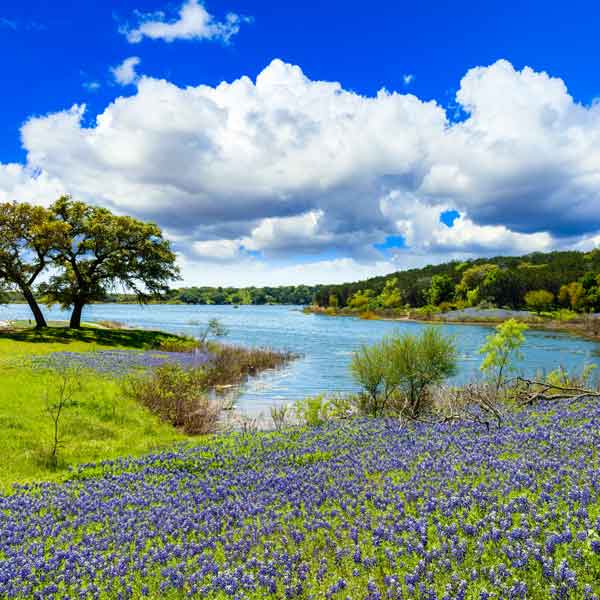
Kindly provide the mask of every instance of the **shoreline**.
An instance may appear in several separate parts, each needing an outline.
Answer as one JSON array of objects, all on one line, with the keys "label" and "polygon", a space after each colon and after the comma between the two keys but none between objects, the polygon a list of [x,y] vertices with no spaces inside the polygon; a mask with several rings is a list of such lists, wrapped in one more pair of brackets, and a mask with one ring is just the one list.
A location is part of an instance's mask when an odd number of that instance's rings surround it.
[{"label": "shoreline", "polygon": [[586,327],[585,317],[564,321],[556,319],[552,319],[531,315],[532,318],[522,318],[512,315],[504,317],[493,316],[478,318],[450,318],[436,317],[432,318],[411,316],[407,315],[403,316],[384,315],[370,311],[366,313],[354,312],[328,312],[327,309],[306,306],[303,310],[304,314],[312,314],[329,317],[345,317],[366,320],[408,322],[430,324],[469,325],[486,326],[492,328],[508,320],[513,319],[527,324],[530,328],[534,329],[564,333],[588,339],[600,343],[600,318],[595,318],[596,328],[591,330]]}]

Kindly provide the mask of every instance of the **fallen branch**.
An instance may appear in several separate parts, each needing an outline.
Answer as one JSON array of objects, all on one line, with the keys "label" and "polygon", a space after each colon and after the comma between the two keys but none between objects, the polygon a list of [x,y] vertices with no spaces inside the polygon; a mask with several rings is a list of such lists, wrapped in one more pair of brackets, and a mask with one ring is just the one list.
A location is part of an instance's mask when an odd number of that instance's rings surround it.
[{"label": "fallen branch", "polygon": [[[525,388],[519,395],[518,401],[520,405],[525,406],[533,404],[539,401],[550,401],[571,400],[576,401],[591,397],[600,397],[600,392],[578,387],[563,386],[529,379],[522,377],[517,377],[516,381],[521,384],[524,384]],[[557,390],[561,393],[547,393],[552,390]]]}]

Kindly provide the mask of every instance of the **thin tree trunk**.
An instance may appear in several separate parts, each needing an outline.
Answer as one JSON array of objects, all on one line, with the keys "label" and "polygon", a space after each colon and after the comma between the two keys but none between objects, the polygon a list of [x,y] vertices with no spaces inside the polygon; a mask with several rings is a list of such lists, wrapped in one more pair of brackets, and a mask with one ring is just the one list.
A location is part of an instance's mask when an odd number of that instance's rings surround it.
[{"label": "thin tree trunk", "polygon": [[21,290],[34,316],[36,323],[36,329],[47,328],[47,323],[43,314],[33,294],[28,286],[20,286]]},{"label": "thin tree trunk", "polygon": [[77,329],[81,329],[81,320],[82,312],[84,305],[84,303],[80,301],[76,301],[73,306],[73,309],[70,321],[70,328]]}]

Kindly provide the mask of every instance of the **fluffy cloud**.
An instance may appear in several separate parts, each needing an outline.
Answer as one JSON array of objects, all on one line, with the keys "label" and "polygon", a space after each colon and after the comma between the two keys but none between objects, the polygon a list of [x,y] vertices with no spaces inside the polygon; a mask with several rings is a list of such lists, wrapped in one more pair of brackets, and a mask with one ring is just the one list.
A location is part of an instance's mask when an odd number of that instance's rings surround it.
[{"label": "fluffy cloud", "polygon": [[[292,264],[298,255],[335,255],[355,269],[355,275],[436,261],[451,257],[501,253],[521,253],[592,242],[600,232],[600,105],[582,106],[570,97],[563,81],[527,68],[517,72],[506,60],[470,70],[461,81],[456,99],[466,115],[456,123],[439,104],[408,94],[383,91],[370,98],[343,89],[340,83],[310,80],[299,67],[275,60],[253,80],[245,76],[227,84],[181,88],[165,80],[140,77],[135,96],[116,98],[89,127],[84,125],[85,105],[27,121],[21,132],[29,163],[13,178],[0,176],[0,191],[19,189],[24,198],[34,195],[26,186],[57,185],[78,197],[161,223],[193,264],[215,264],[222,279],[225,268],[259,276],[263,267],[278,261],[280,272],[312,278],[320,263],[308,262],[307,272]],[[387,237],[401,235],[409,248],[379,252]],[[461,215],[450,228],[439,221],[446,209],[457,209]],[[322,282],[333,277],[335,269],[322,266]],[[27,173],[38,175],[27,184]]]},{"label": "fluffy cloud", "polygon": [[600,228],[600,105],[582,106],[571,98],[563,81],[527,68],[517,72],[508,61],[501,60],[489,67],[471,69],[463,79],[456,99],[469,115],[465,121],[450,127],[431,150],[431,166],[418,191],[437,198],[450,197],[479,222],[491,224],[500,222],[512,229],[528,232],[546,229],[558,235],[579,234]]},{"label": "fluffy cloud", "polygon": [[130,43],[140,43],[144,37],[151,39],[172,42],[179,39],[188,40],[219,40],[228,42],[232,36],[239,32],[240,24],[247,19],[233,13],[226,14],[225,21],[220,22],[215,20],[199,0],[188,0],[180,8],[177,19],[170,21],[166,21],[164,12],[148,13],[137,13],[138,23],[134,29],[124,28],[122,31]]},{"label": "fluffy cloud", "polygon": [[523,254],[535,251],[547,251],[551,249],[554,241],[551,235],[545,231],[533,233],[521,233],[512,231],[503,225],[479,225],[463,215],[459,215],[450,227],[442,222],[441,215],[451,207],[443,205],[426,205],[414,194],[403,194],[395,191],[380,200],[381,211],[394,222],[397,231],[401,233],[410,247],[417,247],[433,255],[440,254],[484,255],[492,253],[515,254]]},{"label": "fluffy cloud", "polygon": [[239,254],[242,248],[240,244],[232,240],[222,239],[224,240],[215,240],[199,241],[193,242],[192,247],[193,254],[199,258],[217,261],[230,261],[239,258]]},{"label": "fluffy cloud", "polygon": [[33,169],[14,163],[0,164],[0,202],[6,202],[21,201],[48,206],[60,196],[67,193],[65,186],[57,179],[52,177],[46,172]]},{"label": "fluffy cloud", "polygon": [[141,59],[135,55],[124,60],[122,63],[115,67],[110,69],[115,81],[121,85],[129,85],[134,83],[138,79],[138,75],[136,72],[136,67],[141,63]]}]

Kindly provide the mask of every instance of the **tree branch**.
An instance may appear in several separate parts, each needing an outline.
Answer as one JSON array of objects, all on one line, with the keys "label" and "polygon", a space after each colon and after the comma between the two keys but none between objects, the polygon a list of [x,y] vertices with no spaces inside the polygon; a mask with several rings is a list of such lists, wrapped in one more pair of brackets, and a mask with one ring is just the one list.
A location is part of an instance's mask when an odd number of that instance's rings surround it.
[{"label": "tree branch", "polygon": [[[578,400],[590,397],[596,397],[600,398],[600,392],[578,387],[563,386],[529,379],[522,377],[517,377],[516,381],[525,385],[525,389],[519,396],[519,403],[524,406],[532,404],[539,401]],[[558,390],[563,393],[553,394],[549,392],[552,390]]]}]

